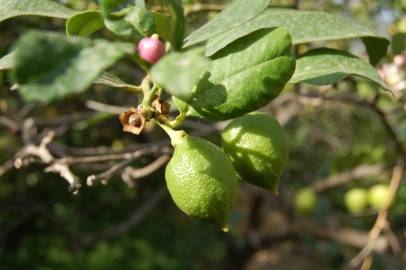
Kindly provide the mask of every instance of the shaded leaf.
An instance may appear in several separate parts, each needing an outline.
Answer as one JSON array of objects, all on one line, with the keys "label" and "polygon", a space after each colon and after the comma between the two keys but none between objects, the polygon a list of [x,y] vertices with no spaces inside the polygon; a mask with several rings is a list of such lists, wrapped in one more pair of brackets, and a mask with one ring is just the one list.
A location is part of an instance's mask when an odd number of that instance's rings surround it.
[{"label": "shaded leaf", "polygon": [[210,39],[207,45],[206,55],[212,55],[226,46],[235,40],[259,29],[280,26],[288,30],[292,37],[293,44],[298,44],[318,41],[343,39],[365,37],[364,42],[368,45],[367,48],[376,47],[374,54],[370,49],[368,49],[371,54],[371,62],[376,63],[377,59],[381,59],[386,53],[389,42],[386,38],[379,35],[362,24],[349,18],[318,11],[305,11],[289,9],[270,8],[249,22],[231,30]]},{"label": "shaded leaf", "polygon": [[190,46],[209,39],[226,32],[239,27],[246,25],[250,23],[249,21],[256,17],[257,15],[262,13],[270,4],[272,0],[252,0],[248,1],[244,0],[235,0],[215,18],[194,32],[189,36],[185,40],[184,47]]},{"label": "shaded leaf", "polygon": [[152,13],[148,11],[145,7],[139,7],[137,6],[132,8],[130,12],[125,16],[125,21],[126,21],[131,24],[138,33],[142,36],[150,36],[156,33],[155,23],[155,19]]},{"label": "shaded leaf", "polygon": [[143,1],[125,0],[101,0],[100,3],[101,13],[105,24],[108,29],[117,35],[127,38],[134,38],[138,40],[145,36],[149,36],[156,32],[154,20],[154,15],[145,8],[145,4]]},{"label": "shaded leaf", "polygon": [[161,5],[162,5],[168,10],[170,17],[169,24],[171,31],[170,30],[171,35],[171,39],[168,39],[175,51],[176,50],[180,50],[183,45],[183,41],[185,33],[185,21],[184,12],[181,0],[160,0]]},{"label": "shaded leaf", "polygon": [[152,13],[154,17],[157,34],[164,40],[169,41],[171,41],[173,36],[171,25],[170,18],[162,14],[153,12],[155,13]]},{"label": "shaded leaf", "polygon": [[13,77],[19,85],[20,92],[24,99],[28,101],[33,100],[48,102],[58,99],[70,94],[83,92],[90,86],[101,72],[113,64],[126,53],[131,53],[134,45],[125,43],[113,43],[103,40],[90,40],[86,38],[73,37],[67,38],[63,35],[58,33],[46,32],[32,31],[27,33],[17,42],[15,58],[15,68],[13,72]]},{"label": "shaded leaf", "polygon": [[208,70],[211,62],[206,58],[200,55],[201,50],[191,50],[193,51],[181,52],[175,52],[168,55],[161,59],[157,64],[153,66],[150,73],[154,81],[162,86],[173,96],[186,100],[190,100],[192,97],[194,88],[201,77]]},{"label": "shaded leaf", "polygon": [[3,70],[9,70],[13,68],[14,66],[14,62],[15,52],[12,52],[4,56],[0,59],[0,71]]},{"label": "shaded leaf", "polygon": [[75,14],[67,20],[66,25],[66,31],[67,35],[72,35],[85,36],[89,35],[98,30],[104,28],[104,25],[102,17],[99,11],[84,11]]},{"label": "shaded leaf", "polygon": [[197,86],[196,93],[191,101],[185,101],[190,105],[191,109],[189,114],[197,116],[201,115],[207,118],[220,120],[234,118],[258,109],[277,97],[291,77],[295,68],[295,60],[291,53],[291,39],[287,31],[281,28],[275,29],[266,29],[257,31],[234,42],[213,56],[212,67],[199,82]]},{"label": "shaded leaf", "polygon": [[41,16],[48,17],[61,18],[65,19],[68,18],[76,12],[56,2],[48,0],[0,0],[0,22],[14,17],[21,16]]},{"label": "shaded leaf", "polygon": [[375,68],[363,60],[351,54],[346,52],[328,48],[318,48],[308,52],[298,59],[296,63],[296,70],[290,82],[293,83],[305,82],[310,84],[321,85],[325,85],[334,83],[351,75],[359,76],[371,80],[378,84],[383,88],[389,90],[388,86],[384,82]]},{"label": "shaded leaf", "polygon": [[180,0],[161,0],[160,3],[168,14],[168,16],[161,14],[151,12],[145,8],[145,1],[123,0],[101,0],[100,3],[101,11],[106,27],[115,34],[125,38],[132,39],[138,41],[142,38],[157,33],[163,38],[171,43],[174,49],[176,50],[181,48],[184,36],[185,28],[185,20],[183,12],[183,8]]}]

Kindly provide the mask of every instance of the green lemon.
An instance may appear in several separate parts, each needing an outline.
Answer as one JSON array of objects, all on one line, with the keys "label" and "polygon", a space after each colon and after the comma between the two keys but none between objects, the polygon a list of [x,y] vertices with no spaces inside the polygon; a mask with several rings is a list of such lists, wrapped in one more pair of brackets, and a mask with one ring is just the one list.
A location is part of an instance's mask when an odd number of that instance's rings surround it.
[{"label": "green lemon", "polygon": [[379,210],[386,206],[389,201],[390,197],[389,194],[389,190],[388,186],[381,184],[377,185],[375,185],[370,188],[368,192],[368,201],[371,206],[375,209]]},{"label": "green lemon", "polygon": [[295,207],[298,212],[305,215],[308,214],[312,213],[316,207],[318,203],[318,199],[317,195],[312,188],[304,188],[300,190],[295,194]]},{"label": "green lemon", "polygon": [[276,120],[270,115],[263,113],[252,113],[233,120],[222,132],[222,145],[224,150],[231,160],[235,169],[242,179],[260,187],[271,190],[276,194],[278,190],[279,179],[288,160],[289,150],[287,138],[284,131]]},{"label": "green lemon", "polygon": [[360,188],[356,188],[349,190],[345,195],[345,203],[347,207],[348,210],[353,213],[357,213],[363,211],[367,206],[368,201],[367,198],[367,193],[364,189]]},{"label": "green lemon", "polygon": [[217,146],[205,140],[196,137],[186,136],[182,140],[178,140],[175,144],[175,151],[173,156],[166,168],[165,176],[169,191],[173,199],[179,208],[188,215],[194,217],[208,221],[227,231],[227,223],[230,217],[233,203],[236,197],[238,185],[238,177],[229,160],[221,149]]}]

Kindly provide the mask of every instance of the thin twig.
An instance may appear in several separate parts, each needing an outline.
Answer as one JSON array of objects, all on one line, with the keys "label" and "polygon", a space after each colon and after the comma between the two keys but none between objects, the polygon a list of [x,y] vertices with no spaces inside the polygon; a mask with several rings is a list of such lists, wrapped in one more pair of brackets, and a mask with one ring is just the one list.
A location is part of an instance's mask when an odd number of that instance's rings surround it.
[{"label": "thin twig", "polygon": [[13,168],[14,168],[14,160],[13,158],[8,160],[5,163],[0,166],[0,177],[7,172]]},{"label": "thin twig", "polygon": [[56,133],[49,131],[45,137],[43,137],[39,145],[30,144],[26,146],[20,151],[16,155],[14,162],[14,166],[18,169],[24,166],[27,166],[34,161],[30,157],[35,157],[39,158],[42,163],[49,165],[45,168],[45,172],[51,172],[59,174],[63,178],[69,183],[69,188],[73,193],[77,193],[81,185],[78,178],[71,171],[67,164],[60,161],[54,158],[54,157],[48,149],[47,146],[53,139]]},{"label": "thin twig", "polygon": [[96,101],[90,100],[86,102],[86,106],[90,109],[101,112],[105,112],[118,115],[122,113],[123,112],[127,111],[129,106],[125,107],[115,106],[103,103],[98,102]]},{"label": "thin twig", "polygon": [[335,102],[339,102],[346,103],[368,108],[372,110],[378,116],[389,136],[389,137],[394,145],[397,152],[406,160],[406,150],[396,132],[390,123],[386,116],[385,112],[379,108],[377,104],[376,99],[372,102],[365,100],[359,98],[354,96],[327,96],[317,93],[305,93],[298,91],[297,92],[301,97],[306,98],[317,99]]},{"label": "thin twig", "polygon": [[405,165],[404,160],[400,159],[394,169],[393,172],[389,187],[388,195],[388,199],[385,206],[379,211],[378,216],[374,225],[372,229],[370,230],[368,243],[365,246],[358,254],[358,255],[351,260],[350,264],[352,267],[356,267],[370,255],[373,251],[377,243],[377,240],[381,234],[382,231],[388,223],[387,218],[389,209],[391,204],[394,199],[402,178]]},{"label": "thin twig", "polygon": [[164,154],[154,161],[146,166],[141,168],[138,168],[126,167],[123,171],[121,175],[122,180],[130,187],[134,187],[134,182],[138,179],[145,177],[151,174],[156,171],[169,161],[170,157],[168,154]]},{"label": "thin twig", "polygon": [[103,184],[106,184],[107,182],[112,176],[121,171],[127,166],[133,162],[136,159],[149,154],[165,153],[169,153],[171,150],[167,147],[162,148],[158,147],[154,147],[152,148],[147,148],[138,150],[134,152],[124,160],[112,166],[112,167],[105,171],[101,173],[88,176],[86,181],[87,185],[91,186],[95,184],[95,182],[99,181]]},{"label": "thin twig", "polygon": [[353,180],[363,178],[374,176],[382,173],[386,171],[386,166],[380,164],[375,165],[361,165],[357,167],[347,171],[342,172],[338,174],[332,175],[324,179],[313,182],[312,186],[315,190],[319,192],[339,186],[344,185]]}]

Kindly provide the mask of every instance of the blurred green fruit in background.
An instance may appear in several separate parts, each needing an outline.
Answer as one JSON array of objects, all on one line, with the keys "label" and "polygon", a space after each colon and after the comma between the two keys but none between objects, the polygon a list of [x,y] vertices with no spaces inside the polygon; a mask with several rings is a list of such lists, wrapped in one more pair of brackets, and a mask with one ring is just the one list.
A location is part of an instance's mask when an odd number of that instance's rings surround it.
[{"label": "blurred green fruit in background", "polygon": [[361,188],[354,188],[350,190],[345,194],[345,203],[348,210],[352,213],[358,213],[362,211],[366,208],[368,203],[367,194],[366,190],[365,190]]}]

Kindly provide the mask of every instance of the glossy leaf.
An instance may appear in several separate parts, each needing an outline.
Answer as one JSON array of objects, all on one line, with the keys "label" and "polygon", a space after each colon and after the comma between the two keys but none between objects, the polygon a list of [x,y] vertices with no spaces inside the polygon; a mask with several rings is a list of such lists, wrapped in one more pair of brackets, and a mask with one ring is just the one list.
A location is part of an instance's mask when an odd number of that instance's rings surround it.
[{"label": "glossy leaf", "polygon": [[271,30],[267,29],[257,31],[231,44],[217,54],[213,56],[212,67],[199,82],[192,101],[185,101],[194,109],[188,114],[195,115],[200,115],[212,119],[227,119],[234,118],[258,109],[277,97],[291,77],[295,68],[295,60],[291,53],[291,39],[287,31],[281,28]]},{"label": "glossy leaf", "polygon": [[321,85],[325,85],[334,83],[351,75],[359,76],[375,82],[385,89],[390,89],[381,78],[375,68],[363,60],[351,54],[346,52],[328,48],[319,48],[310,51],[298,59],[296,63],[296,70],[290,82],[293,83],[305,82],[310,84]]},{"label": "glossy leaf", "polygon": [[143,36],[150,36],[156,33],[155,23],[155,19],[152,13],[148,11],[145,7],[137,7],[137,6],[132,8],[131,12],[130,12],[125,16],[125,20],[131,24],[137,32]]},{"label": "glossy leaf", "polygon": [[170,24],[169,24],[171,31],[172,36],[168,41],[171,43],[174,50],[180,50],[183,45],[183,41],[185,33],[185,21],[184,12],[181,0],[160,0],[161,5],[165,7],[168,11],[170,20],[169,19]]},{"label": "glossy leaf", "polygon": [[154,81],[162,86],[173,96],[186,100],[190,100],[193,95],[193,91],[197,83],[204,73],[209,69],[210,61],[206,58],[200,55],[201,50],[193,50],[186,52],[175,52],[166,56],[153,66],[150,73]]},{"label": "glossy leaf", "polygon": [[386,54],[389,42],[386,38],[379,35],[362,24],[349,18],[318,11],[303,11],[299,10],[271,8],[267,10],[248,23],[242,25],[237,28],[228,31],[213,38],[208,42],[206,55],[212,55],[226,46],[235,40],[259,29],[280,26],[288,30],[292,37],[293,44],[298,44],[318,41],[354,38],[365,38],[364,41],[368,45],[367,49],[375,45],[375,52],[370,54],[373,65]]},{"label": "glossy leaf", "polygon": [[19,85],[20,92],[24,99],[28,101],[35,100],[47,102],[62,98],[67,95],[85,91],[94,81],[101,72],[113,64],[126,53],[131,53],[133,48],[132,44],[122,43],[113,43],[103,40],[90,40],[86,38],[71,37],[67,39],[63,34],[48,32],[31,31],[26,34],[17,42],[15,58],[15,68],[13,71],[13,77]]},{"label": "glossy leaf", "polygon": [[145,3],[140,3],[133,0],[101,0],[100,3],[101,12],[104,19],[104,23],[108,29],[117,35],[127,38],[134,38],[138,40],[145,36],[149,36],[156,32],[155,26],[154,17],[145,7]]},{"label": "glossy leaf", "polygon": [[75,14],[67,20],[66,27],[66,31],[67,35],[72,35],[85,36],[89,35],[98,30],[102,29],[104,26],[103,19],[99,11],[84,11]]},{"label": "glossy leaf", "polygon": [[5,70],[9,70],[13,68],[14,64],[15,51],[10,53],[4,56],[0,59],[0,71]]},{"label": "glossy leaf", "polygon": [[252,0],[248,1],[244,0],[235,0],[215,18],[194,32],[189,36],[185,39],[185,43],[184,47],[190,46],[209,39],[226,32],[237,28],[245,25],[249,25],[251,20],[264,11],[270,4],[272,0]]},{"label": "glossy leaf", "polygon": [[100,9],[102,16],[104,20],[104,23],[109,30],[115,34],[122,37],[129,38],[133,35],[134,27],[129,22],[125,20],[125,16],[129,13],[134,6],[135,3],[134,0],[100,0]]},{"label": "glossy leaf", "polygon": [[0,0],[0,22],[14,17],[21,16],[41,16],[48,17],[61,18],[65,19],[69,17],[75,13],[75,11],[64,6],[56,2],[48,0]]}]

